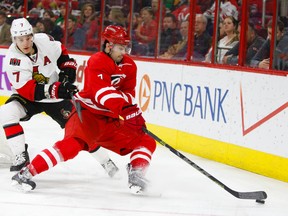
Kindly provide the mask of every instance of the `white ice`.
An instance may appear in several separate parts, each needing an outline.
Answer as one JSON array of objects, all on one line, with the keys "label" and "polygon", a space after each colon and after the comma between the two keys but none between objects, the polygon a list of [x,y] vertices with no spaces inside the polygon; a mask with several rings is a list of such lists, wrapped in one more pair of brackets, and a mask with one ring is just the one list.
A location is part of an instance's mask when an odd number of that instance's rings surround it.
[{"label": "white ice", "polygon": [[[232,189],[242,192],[264,190],[268,195],[265,205],[257,203],[253,200],[242,200],[234,197],[191,166],[176,156],[166,148],[158,145],[153,158],[147,177],[151,182],[150,195],[141,197],[129,194],[127,183],[127,177],[125,167],[129,160],[128,156],[122,157],[110,152],[110,155],[120,168],[121,179],[110,179],[99,164],[87,152],[82,152],[72,160],[58,165],[52,169],[33,178],[37,185],[36,189],[28,193],[22,193],[11,186],[11,178],[13,174],[9,172],[8,168],[0,169],[0,216],[20,215],[31,216],[109,216],[174,216],[265,216],[288,216],[288,210],[288,184],[280,181],[265,177],[185,153],[188,158]],[[46,147],[50,146],[56,141],[62,139],[63,131],[55,122],[45,115],[38,115],[23,124],[26,132],[26,137],[31,158]],[[168,143],[165,137],[160,137]]]}]

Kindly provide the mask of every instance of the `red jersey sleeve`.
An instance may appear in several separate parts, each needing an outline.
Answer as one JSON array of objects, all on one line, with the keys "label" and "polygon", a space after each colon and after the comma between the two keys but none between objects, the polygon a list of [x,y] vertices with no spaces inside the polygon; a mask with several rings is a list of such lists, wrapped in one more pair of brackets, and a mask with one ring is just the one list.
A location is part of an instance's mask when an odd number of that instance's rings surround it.
[{"label": "red jersey sleeve", "polygon": [[148,38],[144,40],[144,39],[137,36],[136,37],[137,41],[142,42],[140,43],[146,44],[151,42],[154,41],[157,34],[157,24],[155,20],[153,20],[148,24],[143,25],[140,27],[140,31],[141,35],[145,36]]}]

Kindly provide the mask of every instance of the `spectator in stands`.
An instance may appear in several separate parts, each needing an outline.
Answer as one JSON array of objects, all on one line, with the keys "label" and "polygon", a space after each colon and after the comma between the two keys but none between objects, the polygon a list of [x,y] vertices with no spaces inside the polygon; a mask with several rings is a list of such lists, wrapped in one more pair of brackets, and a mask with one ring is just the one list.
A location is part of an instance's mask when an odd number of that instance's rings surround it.
[{"label": "spectator in stands", "polygon": [[204,13],[206,11],[210,8],[211,8],[211,7],[214,2],[214,0],[204,0],[206,1],[201,0],[197,0],[196,3],[199,8],[199,13]]},{"label": "spectator in stands", "polygon": [[[256,31],[252,22],[248,22],[248,29],[246,32],[246,44],[247,42],[246,49],[246,56],[245,65],[250,65],[250,63],[252,59],[263,44],[265,40],[261,37],[257,35]],[[238,64],[239,54],[239,50],[240,42],[238,42],[232,49],[227,52],[223,58],[223,63],[225,64],[236,65]],[[241,28],[241,24],[239,22],[238,31],[240,35]]]},{"label": "spectator in stands", "polygon": [[[133,48],[137,47],[138,43],[136,39],[136,29],[140,28],[141,25],[143,21],[142,18],[139,13],[135,12],[132,14],[132,18],[131,31],[130,28],[130,23],[129,25],[130,19],[130,14],[129,12],[128,17],[126,21],[127,31],[131,33],[131,47]],[[131,54],[136,54],[136,53],[132,48],[132,50]]]},{"label": "spectator in stands", "polygon": [[56,21],[55,20],[55,24],[59,26],[63,29],[63,25],[65,18],[66,11],[66,7],[65,3],[60,3],[59,6],[60,14]]},{"label": "spectator in stands", "polygon": [[[222,61],[224,56],[228,50],[230,50],[239,40],[239,38],[237,30],[238,26],[237,27],[237,22],[234,17],[230,16],[228,17],[226,17],[223,22],[224,31],[226,35],[218,42],[217,51],[217,63],[223,63]],[[205,62],[211,62],[211,55],[212,49],[210,49],[208,54],[207,54],[205,58]]]},{"label": "spectator in stands", "polygon": [[[234,0],[221,0],[220,3],[220,19],[223,20],[227,17],[230,16],[234,17],[235,20],[238,20],[238,5],[236,1]],[[215,1],[212,6],[207,10],[204,13],[204,15],[208,18],[206,19],[211,19],[212,23],[214,23],[215,9]]]},{"label": "spectator in stands", "polygon": [[[71,15],[70,14],[68,18],[67,29],[67,39],[66,48],[71,49],[82,49],[81,44],[83,45],[82,43],[78,44],[76,43],[81,41],[80,35],[77,35],[76,29],[77,25],[77,18],[75,16]],[[82,40],[86,40],[85,39],[82,35]],[[63,44],[64,40],[64,38],[62,41]],[[76,39],[75,40],[75,35],[76,35]],[[76,31],[76,34],[75,33]]]},{"label": "spectator in stands", "polygon": [[[238,14],[239,16],[238,9],[238,5],[236,1],[234,0],[221,0],[220,5],[219,15],[220,17],[220,21],[224,21],[225,18],[229,16],[231,16],[236,20],[238,21]],[[209,25],[208,25],[207,29],[211,36],[213,33],[214,22],[215,10],[215,1],[212,6],[207,10],[203,14],[207,17]]]},{"label": "spectator in stands", "polygon": [[160,40],[160,54],[162,54],[169,49],[168,48],[168,47],[174,44],[177,44],[179,40],[180,41],[182,37],[180,32],[178,28],[177,27],[177,21],[175,16],[171,13],[167,13],[164,18],[163,21],[163,29],[161,33]]},{"label": "spectator in stands", "polygon": [[28,11],[29,16],[35,16],[39,18],[40,16],[40,19],[43,15],[44,11],[43,5],[40,1],[37,5],[36,3],[36,6],[32,8],[32,9]]},{"label": "spectator in stands", "polygon": [[45,33],[51,36],[57,41],[62,41],[63,37],[63,31],[60,26],[58,26],[50,19],[40,19],[42,20],[38,20],[36,24],[36,31],[39,33]]},{"label": "spectator in stands", "polygon": [[[56,1],[54,0],[43,0],[37,1],[39,0],[33,0],[32,6],[31,3],[29,0],[28,3],[28,8],[32,7],[30,11],[29,9],[29,17],[32,14],[38,18],[43,18],[43,13],[44,15],[45,10],[52,10],[54,13],[54,15],[57,11],[58,6]],[[30,7],[29,5],[29,1],[30,3]]]},{"label": "spectator in stands", "polygon": [[5,11],[7,15],[8,14],[18,14],[16,13],[20,14],[22,11],[23,13],[23,0],[4,0],[4,1],[2,0],[0,4],[0,10],[5,9],[2,11]]},{"label": "spectator in stands", "polygon": [[[135,31],[138,27],[139,26],[140,26],[143,21],[142,18],[139,13],[135,12],[134,12],[132,16],[132,27],[131,31],[132,29],[131,35],[132,39],[136,37],[132,37],[134,36],[133,35],[135,36]],[[126,21],[126,25],[128,29],[128,32],[130,32],[129,30],[130,26],[128,22],[130,21],[130,12],[128,15],[128,19]]]},{"label": "spectator in stands", "polygon": [[[160,19],[158,9],[159,0],[151,0],[151,6],[154,16],[155,20],[158,21],[156,20]],[[162,8],[162,19],[163,19],[166,13],[166,8],[164,3],[163,1]]]},{"label": "spectator in stands", "polygon": [[155,41],[157,33],[157,24],[155,20],[154,19],[153,11],[152,11],[151,7],[145,7],[141,9],[140,14],[142,18],[142,22],[135,31],[135,37],[136,41],[133,42],[132,53],[132,54],[137,55],[143,55],[150,56],[154,55],[155,45]]},{"label": "spectator in stands", "polygon": [[182,36],[182,40],[178,42],[178,43],[171,46],[168,49],[165,53],[159,56],[160,58],[169,59],[175,58],[176,59],[183,58],[181,59],[185,58],[187,51],[187,43],[188,37],[189,21],[187,20],[185,20],[181,22],[180,27],[180,32]]},{"label": "spectator in stands", "polygon": [[166,0],[164,1],[163,1],[165,5],[166,11],[168,13],[170,13],[172,10],[174,6],[174,0]]},{"label": "spectator in stands", "polygon": [[90,3],[85,3],[87,4],[84,4],[81,10],[81,13],[78,27],[77,32],[77,34],[81,35],[81,39],[83,34],[85,35],[85,39],[83,42],[83,49],[87,50],[96,51],[98,50],[100,29],[99,23],[98,16],[97,12],[95,10],[94,5]]},{"label": "spectator in stands", "polygon": [[134,0],[134,11],[139,12],[140,12],[142,8],[151,6],[151,0]]},{"label": "spectator in stands", "polygon": [[[262,27],[264,27],[264,23],[262,23],[262,17],[264,12],[265,16],[265,17],[269,17],[273,15],[273,8],[274,0],[264,0],[266,1],[260,0],[249,0],[249,4],[248,5],[249,9],[248,13],[250,18],[253,22],[255,25],[255,29],[261,30],[262,31],[263,29],[263,35],[266,30],[267,33],[267,30]],[[265,6],[263,12],[263,2]],[[266,33],[265,36],[267,36]],[[258,33],[259,35],[259,32]],[[261,37],[261,34],[260,35]]]},{"label": "spectator in stands", "polygon": [[81,13],[79,21],[79,27],[83,27],[87,29],[89,28],[90,24],[93,20],[94,17],[95,19],[95,9],[93,4],[91,3],[87,3],[83,5],[81,9]]},{"label": "spectator in stands", "polygon": [[122,7],[120,6],[112,6],[110,9],[107,19],[107,20],[104,21],[104,26],[112,25],[123,26],[121,27],[126,27],[126,19],[122,10]]},{"label": "spectator in stands", "polygon": [[[276,45],[275,50],[274,61],[273,68],[278,69],[283,69],[284,66],[286,68],[287,61],[286,58],[283,58],[283,54],[285,54],[285,49],[287,50],[288,39],[288,35],[284,35],[284,23],[279,20],[277,21],[276,38]],[[267,25],[268,38],[267,38],[265,42],[261,47],[259,51],[256,54],[251,61],[251,62],[250,66],[255,67],[257,67],[265,69],[269,69],[270,61],[270,46],[272,34],[272,20],[270,20]]]},{"label": "spectator in stands", "polygon": [[48,9],[44,11],[43,15],[43,19],[50,19],[54,22],[56,22],[56,17],[53,11],[49,9]]},{"label": "spectator in stands", "polygon": [[6,23],[7,17],[6,13],[4,11],[0,11],[0,45],[10,45],[12,43],[10,29],[10,25]]},{"label": "spectator in stands", "polygon": [[178,21],[178,23],[180,23],[185,20],[188,20],[189,14],[190,16],[189,9],[189,4],[187,0],[179,0],[181,1],[176,1],[174,2],[175,6],[174,10],[171,13],[175,16]]},{"label": "spectator in stands", "polygon": [[[78,0],[78,9],[82,10],[80,9],[82,9],[84,5],[88,3],[93,4],[93,6],[95,10],[96,11],[100,11],[101,9],[101,2],[104,2],[101,0]],[[108,0],[105,1],[106,5],[110,5],[110,1]]]},{"label": "spectator in stands", "polygon": [[194,49],[192,56],[193,54],[193,61],[203,61],[205,58],[205,56],[208,52],[211,45],[211,37],[206,30],[207,24],[207,18],[202,14],[197,14],[195,19],[194,38],[194,46],[193,51]]}]

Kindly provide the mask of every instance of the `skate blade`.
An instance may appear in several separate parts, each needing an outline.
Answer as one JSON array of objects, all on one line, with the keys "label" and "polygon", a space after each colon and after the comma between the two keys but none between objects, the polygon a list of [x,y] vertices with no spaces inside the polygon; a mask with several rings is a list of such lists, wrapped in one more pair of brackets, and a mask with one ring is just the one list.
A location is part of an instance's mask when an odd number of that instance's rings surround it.
[{"label": "skate blade", "polygon": [[30,191],[34,189],[35,187],[33,188],[31,185],[27,184],[24,183],[20,184],[15,180],[12,180],[11,185],[12,187],[20,191],[25,193]]},{"label": "skate blade", "polygon": [[122,176],[120,172],[119,173],[119,169],[117,172],[113,173],[113,175],[110,175],[108,174],[111,179],[119,180],[122,179]]},{"label": "skate blade", "polygon": [[163,194],[155,191],[147,190],[149,189],[142,190],[142,188],[138,186],[132,186],[128,189],[130,189],[130,193],[133,195],[140,196],[158,197],[161,197],[162,195]]},{"label": "skate blade", "polygon": [[143,190],[142,192],[141,187],[137,186],[130,186],[129,188],[131,193],[134,195],[142,195],[143,194]]}]

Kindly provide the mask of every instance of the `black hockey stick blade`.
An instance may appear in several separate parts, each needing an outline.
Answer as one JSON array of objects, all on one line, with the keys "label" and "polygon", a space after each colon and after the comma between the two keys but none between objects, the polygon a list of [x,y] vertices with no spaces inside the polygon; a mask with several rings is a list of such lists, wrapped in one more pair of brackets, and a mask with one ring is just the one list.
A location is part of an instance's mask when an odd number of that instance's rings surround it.
[{"label": "black hockey stick blade", "polygon": [[157,136],[148,130],[147,128],[143,127],[143,131],[148,135],[151,137],[160,144],[167,148],[177,156],[183,160],[207,177],[215,183],[217,184],[232,195],[240,199],[242,199],[263,200],[267,198],[267,196],[266,192],[262,191],[246,192],[241,192],[235,191],[230,188],[220,181],[203,169],[189,159],[171,146],[165,142]]}]

